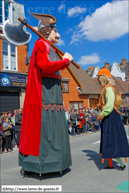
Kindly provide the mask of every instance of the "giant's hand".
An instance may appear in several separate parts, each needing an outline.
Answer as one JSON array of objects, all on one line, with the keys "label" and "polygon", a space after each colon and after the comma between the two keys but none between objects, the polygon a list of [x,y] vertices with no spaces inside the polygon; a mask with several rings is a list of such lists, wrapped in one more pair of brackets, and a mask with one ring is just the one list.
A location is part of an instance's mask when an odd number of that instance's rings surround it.
[{"label": "giant's hand", "polygon": [[70,62],[74,61],[73,60],[73,58],[70,54],[66,52],[62,57],[62,59],[66,58],[69,59]]},{"label": "giant's hand", "polygon": [[100,114],[99,114],[96,120],[99,121],[103,119],[104,117]]}]

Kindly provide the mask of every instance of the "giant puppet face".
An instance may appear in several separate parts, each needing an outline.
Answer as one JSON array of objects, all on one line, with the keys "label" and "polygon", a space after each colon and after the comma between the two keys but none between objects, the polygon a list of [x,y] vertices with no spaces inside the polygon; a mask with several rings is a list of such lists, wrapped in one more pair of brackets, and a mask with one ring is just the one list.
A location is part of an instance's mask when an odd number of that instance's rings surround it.
[{"label": "giant puppet face", "polygon": [[59,33],[57,32],[57,28],[55,26],[50,33],[48,37],[48,40],[54,43],[58,43],[58,41],[60,37]]}]

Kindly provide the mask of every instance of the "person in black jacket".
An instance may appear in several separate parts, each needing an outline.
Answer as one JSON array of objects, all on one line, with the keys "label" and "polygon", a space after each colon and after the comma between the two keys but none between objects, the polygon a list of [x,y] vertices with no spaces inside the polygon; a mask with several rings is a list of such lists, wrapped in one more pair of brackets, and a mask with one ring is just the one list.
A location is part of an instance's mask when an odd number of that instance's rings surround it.
[{"label": "person in black jacket", "polygon": [[[75,112],[77,122],[82,120],[82,119],[77,109]],[[81,130],[78,124],[75,126],[75,132],[78,134],[76,135],[80,135],[80,132]]]},{"label": "person in black jacket", "polygon": [[19,111],[15,116],[15,139],[18,149],[19,147],[19,143],[21,130],[22,118],[22,109],[19,109]]},{"label": "person in black jacket", "polygon": [[75,113],[74,115],[74,110],[73,108],[70,115],[70,119],[72,128],[71,135],[76,135],[74,133],[74,129],[76,125],[76,121],[77,119]]}]

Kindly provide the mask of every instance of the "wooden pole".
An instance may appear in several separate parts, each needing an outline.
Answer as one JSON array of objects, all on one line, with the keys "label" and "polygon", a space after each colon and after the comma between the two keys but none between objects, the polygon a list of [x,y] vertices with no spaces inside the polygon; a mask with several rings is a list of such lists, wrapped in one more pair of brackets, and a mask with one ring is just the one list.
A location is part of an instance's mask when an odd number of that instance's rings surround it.
[{"label": "wooden pole", "polygon": [[[82,86],[72,71],[69,66],[67,68],[70,73],[73,77],[79,86],[79,87],[83,87]],[[57,51],[57,53],[60,59],[62,59],[62,58],[61,54]]]},{"label": "wooden pole", "polygon": [[[42,38],[47,42],[49,42],[51,46],[57,50],[60,54],[64,55],[64,53],[58,48],[50,41],[45,39],[45,37],[35,29],[27,23],[25,25],[35,33]],[[74,64],[77,68],[80,68],[80,66],[73,61],[70,63]],[[18,19],[21,23],[23,20],[23,19],[19,17]]]}]

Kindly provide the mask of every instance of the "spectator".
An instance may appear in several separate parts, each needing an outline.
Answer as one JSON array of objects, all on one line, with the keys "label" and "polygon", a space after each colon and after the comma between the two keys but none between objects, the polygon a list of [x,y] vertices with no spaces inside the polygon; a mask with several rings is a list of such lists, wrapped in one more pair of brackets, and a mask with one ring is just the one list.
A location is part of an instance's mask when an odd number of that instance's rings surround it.
[{"label": "spectator", "polygon": [[93,123],[94,123],[94,127],[96,131],[98,128],[98,124],[96,118],[97,120],[97,115],[96,117],[95,113],[93,113],[91,118]]},{"label": "spectator", "polygon": [[74,114],[74,110],[73,108],[70,115],[70,119],[72,128],[71,134],[72,136],[76,134],[74,134],[74,129],[76,125],[76,115]]},{"label": "spectator", "polygon": [[15,127],[15,116],[17,112],[17,110],[14,110],[14,113],[12,117],[13,119],[13,124]]},{"label": "spectator", "polygon": [[16,115],[17,111],[18,110],[14,110],[14,113],[12,117],[14,117]]},{"label": "spectator", "polygon": [[10,111],[8,111],[8,117],[10,121],[10,123],[11,121],[13,125],[13,123],[12,112]]},{"label": "spectator", "polygon": [[94,124],[91,118],[91,114],[88,115],[87,128],[89,130],[91,130],[91,132],[95,132],[94,125]]},{"label": "spectator", "polygon": [[87,122],[89,113],[88,112],[86,107],[85,109],[85,116],[86,122],[85,127],[85,131],[87,134]]},{"label": "spectator", "polygon": [[98,114],[98,109],[96,105],[95,107],[92,111],[92,115],[94,113],[96,117]]},{"label": "spectator", "polygon": [[85,126],[86,122],[85,113],[85,108],[83,106],[82,113],[80,113],[80,115],[82,119],[82,134],[86,133],[85,132]]},{"label": "spectator", "polygon": [[8,111],[8,117],[10,121],[10,123],[12,123],[11,137],[11,140],[12,146],[13,148],[15,144],[14,139],[14,121],[12,116],[12,112],[10,111]]},{"label": "spectator", "polygon": [[7,112],[3,112],[3,115],[1,119],[3,125],[4,121],[4,118],[7,117],[8,117]]},{"label": "spectator", "polygon": [[124,106],[124,114],[125,112],[124,119],[124,124],[127,125],[128,125],[128,116],[129,118],[128,112],[128,108],[125,104]]},{"label": "spectator", "polygon": [[[1,118],[1,120],[4,116],[4,112],[1,112],[0,116]],[[2,123],[2,120],[1,121]]]},{"label": "spectator", "polygon": [[12,125],[9,121],[9,119],[10,118],[6,117],[4,119],[3,127],[5,138],[4,151],[5,153],[10,152],[11,152],[12,145],[11,142],[11,135]]},{"label": "spectator", "polygon": [[[119,110],[121,112],[124,114],[124,107],[121,106]],[[120,115],[122,121],[124,124],[124,116]]]},{"label": "spectator", "polygon": [[[101,125],[102,121],[101,120],[96,122],[98,122],[98,130],[102,129],[101,128]],[[98,112],[97,117],[101,112],[101,110],[98,110]]]},{"label": "spectator", "polygon": [[3,138],[5,137],[3,132],[3,128],[1,124],[1,117],[0,119],[0,154],[2,154],[2,150]]},{"label": "spectator", "polygon": [[19,109],[19,111],[15,116],[15,139],[18,149],[19,147],[19,143],[21,130],[22,118],[22,109]]},{"label": "spectator", "polygon": [[75,113],[76,117],[76,121],[75,132],[78,134],[76,135],[80,135],[80,130],[81,126],[80,128],[81,124],[81,117],[78,110],[77,109]]},{"label": "spectator", "polygon": [[91,115],[92,114],[93,108],[93,106],[91,106],[90,111]]},{"label": "spectator", "polygon": [[91,115],[90,111],[89,107],[88,109],[87,107],[87,113],[89,114],[90,113]]},{"label": "spectator", "polygon": [[65,114],[67,123],[68,133],[70,134],[69,128],[69,124],[70,120],[68,110],[67,112],[67,107],[64,107]]}]

